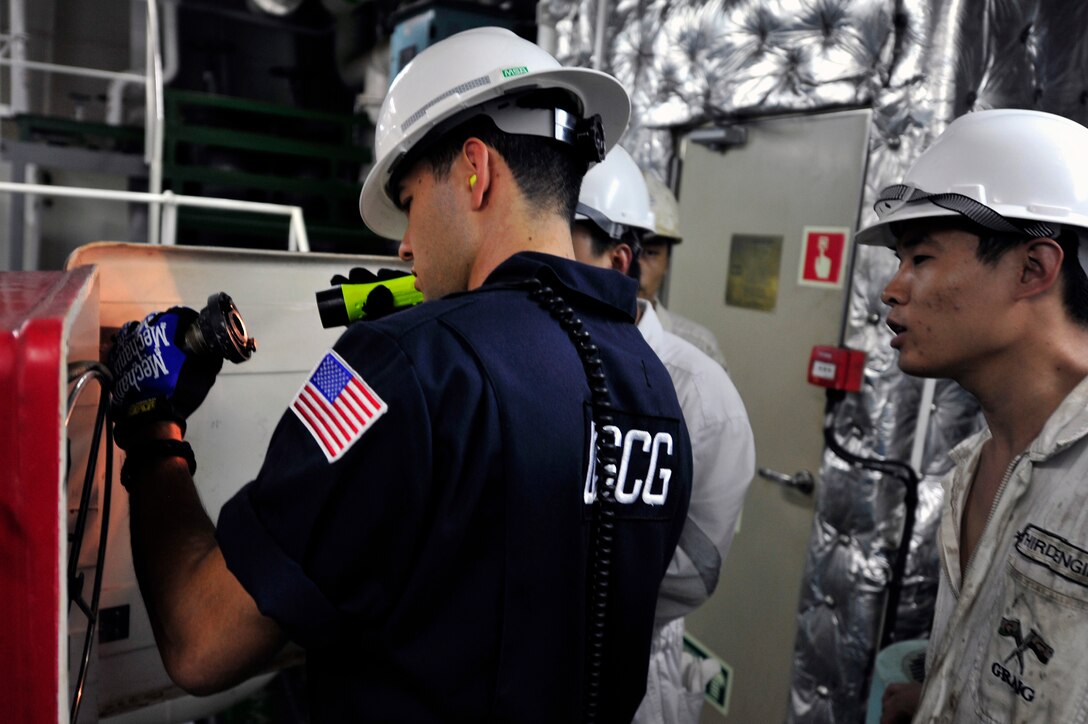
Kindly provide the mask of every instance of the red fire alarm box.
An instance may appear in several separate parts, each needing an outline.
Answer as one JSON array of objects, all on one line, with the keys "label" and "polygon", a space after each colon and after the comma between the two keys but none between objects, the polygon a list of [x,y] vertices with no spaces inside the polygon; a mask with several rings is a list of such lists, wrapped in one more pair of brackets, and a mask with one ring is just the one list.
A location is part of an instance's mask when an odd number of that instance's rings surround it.
[{"label": "red fire alarm box", "polygon": [[865,354],[857,350],[827,345],[818,345],[813,347],[808,370],[808,383],[846,392],[856,392],[860,391],[865,361]]}]

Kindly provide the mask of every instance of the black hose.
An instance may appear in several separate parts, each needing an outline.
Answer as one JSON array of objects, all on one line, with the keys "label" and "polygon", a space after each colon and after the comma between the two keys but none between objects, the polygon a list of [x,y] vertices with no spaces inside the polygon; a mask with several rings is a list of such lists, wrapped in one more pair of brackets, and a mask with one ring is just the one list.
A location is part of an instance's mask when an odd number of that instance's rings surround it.
[{"label": "black hose", "polygon": [[837,456],[849,463],[865,469],[873,470],[900,480],[904,487],[904,517],[903,528],[895,556],[892,563],[887,591],[888,595],[881,630],[879,647],[883,649],[893,641],[912,535],[915,523],[918,498],[919,475],[910,464],[901,461],[863,457],[851,452],[842,446],[834,436],[834,423],[837,410],[844,397],[844,393],[829,389],[827,393],[828,403],[825,415],[824,432],[825,445]]}]

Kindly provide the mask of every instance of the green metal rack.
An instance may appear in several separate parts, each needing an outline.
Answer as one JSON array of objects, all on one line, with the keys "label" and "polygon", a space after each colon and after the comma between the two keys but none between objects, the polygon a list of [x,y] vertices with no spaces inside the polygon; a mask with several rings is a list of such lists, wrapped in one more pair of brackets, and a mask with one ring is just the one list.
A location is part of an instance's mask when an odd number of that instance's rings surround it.
[{"label": "green metal rack", "polygon": [[[368,143],[374,128],[365,117],[318,112],[264,102],[189,91],[166,89],[163,167],[164,185],[177,193],[297,205],[303,207],[311,248],[317,251],[337,251],[357,253],[390,253],[390,243],[372,234],[360,220],[357,209],[361,170],[372,158]],[[283,222],[260,215],[192,209],[178,209],[178,241],[271,248],[282,247]]]}]

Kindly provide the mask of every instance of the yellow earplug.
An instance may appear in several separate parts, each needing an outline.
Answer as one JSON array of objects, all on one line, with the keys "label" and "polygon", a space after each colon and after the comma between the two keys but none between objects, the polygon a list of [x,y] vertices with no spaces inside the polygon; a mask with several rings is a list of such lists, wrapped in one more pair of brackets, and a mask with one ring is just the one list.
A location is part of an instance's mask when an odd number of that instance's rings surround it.
[{"label": "yellow earplug", "polygon": [[477,182],[477,176],[478,175],[474,174],[469,177],[469,185],[470,189],[474,189],[474,187]]}]

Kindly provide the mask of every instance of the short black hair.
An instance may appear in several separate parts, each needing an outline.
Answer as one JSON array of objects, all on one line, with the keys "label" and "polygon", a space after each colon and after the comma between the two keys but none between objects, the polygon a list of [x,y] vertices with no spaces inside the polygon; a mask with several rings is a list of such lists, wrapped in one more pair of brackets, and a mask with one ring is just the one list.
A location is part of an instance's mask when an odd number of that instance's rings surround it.
[{"label": "short black hair", "polygon": [[573,224],[578,225],[585,229],[590,236],[592,253],[598,257],[604,255],[621,242],[613,238],[607,234],[596,224],[589,220],[578,219]]},{"label": "short black hair", "polygon": [[628,245],[632,252],[631,261],[626,275],[636,280],[640,278],[640,259],[642,247],[636,232],[625,233],[621,239],[615,239],[602,230],[597,224],[587,219],[580,219],[573,222],[571,226],[579,225],[586,229],[590,237],[592,253],[598,257],[608,253],[616,246],[622,243]]},{"label": "short black hair", "polygon": [[478,115],[449,131],[423,154],[421,160],[439,179],[447,177],[466,140],[475,137],[496,150],[509,167],[516,183],[532,207],[539,212],[556,213],[568,221],[573,220],[583,177],[588,169],[588,162],[578,154],[572,145],[555,140],[531,135],[509,134],[500,130],[487,115]]},{"label": "short black hair", "polygon": [[[1078,250],[1086,231],[1075,227],[1064,227],[1055,239],[1064,252],[1061,270],[1063,306],[1074,322],[1081,326],[1088,327],[1088,277],[1080,262]],[[1007,234],[995,232],[974,225],[967,229],[979,237],[976,253],[978,259],[989,265],[995,265],[1007,251],[1031,240],[1031,237],[1020,234]],[[1088,242],[1088,238],[1084,238],[1083,242]]]}]

